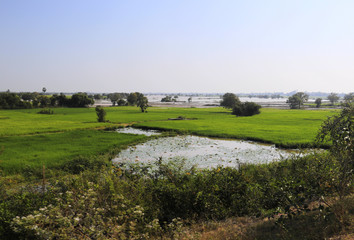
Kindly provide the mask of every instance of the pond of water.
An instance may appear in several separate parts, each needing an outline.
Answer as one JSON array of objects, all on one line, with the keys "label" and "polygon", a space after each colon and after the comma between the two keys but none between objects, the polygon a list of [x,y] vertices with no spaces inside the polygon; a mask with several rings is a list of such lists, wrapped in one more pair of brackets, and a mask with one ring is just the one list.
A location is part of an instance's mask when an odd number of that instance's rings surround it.
[{"label": "pond of water", "polygon": [[166,137],[150,140],[144,143],[133,146],[120,152],[118,156],[112,160],[113,162],[134,163],[154,163],[161,157],[163,162],[178,161],[184,161],[186,167],[195,166],[199,168],[213,168],[219,166],[224,166],[237,167],[243,163],[268,163],[273,161],[277,161],[295,154],[300,154],[299,151],[292,151],[275,148],[273,145],[260,144],[254,142],[238,140],[225,140],[194,136],[184,136]]},{"label": "pond of water", "polygon": [[150,136],[154,135],[158,135],[162,134],[158,131],[154,130],[145,130],[129,127],[125,128],[120,128],[116,130],[117,132],[122,133],[132,134],[143,135]]}]

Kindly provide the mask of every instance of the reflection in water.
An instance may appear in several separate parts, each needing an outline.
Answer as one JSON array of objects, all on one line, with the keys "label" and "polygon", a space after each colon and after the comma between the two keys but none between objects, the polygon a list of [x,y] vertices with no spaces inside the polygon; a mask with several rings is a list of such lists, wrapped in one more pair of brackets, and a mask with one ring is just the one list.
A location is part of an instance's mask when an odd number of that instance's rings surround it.
[{"label": "reflection in water", "polygon": [[166,137],[151,140],[141,144],[134,146],[122,151],[112,162],[135,163],[154,163],[161,157],[164,162],[177,161],[184,160],[187,167],[195,166],[199,168],[213,168],[221,165],[224,166],[237,167],[243,163],[266,163],[279,160],[290,156],[299,152],[278,149],[271,145],[260,144],[248,141],[212,139],[204,137],[192,136],[178,136],[174,137]]}]

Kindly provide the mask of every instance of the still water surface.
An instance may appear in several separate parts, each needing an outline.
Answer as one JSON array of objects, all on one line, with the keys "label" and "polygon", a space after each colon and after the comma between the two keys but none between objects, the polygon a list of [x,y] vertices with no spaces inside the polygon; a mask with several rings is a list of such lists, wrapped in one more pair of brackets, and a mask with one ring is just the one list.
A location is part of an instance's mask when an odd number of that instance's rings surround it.
[{"label": "still water surface", "polygon": [[[218,166],[224,166],[237,167],[243,163],[268,163],[273,161],[277,161],[295,154],[299,154],[299,151],[292,151],[275,148],[273,145],[261,144],[249,141],[213,139],[211,138],[186,135],[188,136],[184,136],[166,137],[150,140],[144,143],[133,146],[120,152],[118,156],[112,160],[113,162],[134,163],[155,163],[160,157],[164,162],[177,161],[184,161],[187,167],[195,166],[199,168],[214,168]],[[124,133],[144,134],[145,130],[133,129],[117,130]],[[150,130],[147,134],[151,134]],[[153,134],[157,134],[154,130]]]}]

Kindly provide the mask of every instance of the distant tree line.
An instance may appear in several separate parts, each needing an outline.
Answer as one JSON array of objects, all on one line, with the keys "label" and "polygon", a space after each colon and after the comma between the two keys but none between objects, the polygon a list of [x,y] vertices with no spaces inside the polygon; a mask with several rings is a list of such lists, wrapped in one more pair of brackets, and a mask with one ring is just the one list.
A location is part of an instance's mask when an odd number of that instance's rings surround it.
[{"label": "distant tree line", "polygon": [[[291,109],[299,109],[303,108],[304,103],[308,101],[309,97],[309,95],[303,92],[297,92],[288,98],[287,102],[289,105]],[[340,99],[340,98],[337,93],[332,93],[327,96],[327,98],[331,104],[331,106],[334,106]],[[354,92],[346,94],[343,98],[344,102],[344,103],[341,104],[350,103],[354,102]],[[321,107],[322,103],[322,98],[316,98],[315,103],[317,108]]]},{"label": "distant tree line", "polygon": [[93,104],[94,100],[85,93],[80,92],[72,95],[71,97],[67,97],[66,95],[62,93],[58,94],[54,94],[50,96],[41,94],[37,92],[26,92],[14,93],[7,91],[9,92],[0,92],[0,109],[25,109],[34,108],[57,107],[86,107]]},{"label": "distant tree line", "polygon": [[105,99],[109,99],[114,107],[115,105],[122,106],[133,106],[135,105],[140,108],[142,112],[146,112],[148,105],[148,100],[143,94],[138,92],[128,93],[120,93],[98,94],[89,94],[82,92],[76,93],[70,96],[66,96],[64,93],[49,95],[45,95],[46,90],[47,89],[43,88],[42,93],[34,92],[25,92],[15,93],[8,91],[4,92],[0,92],[0,109],[25,109],[36,108],[59,107],[87,107],[94,104],[95,100]]},{"label": "distant tree line", "polygon": [[140,108],[142,112],[146,112],[146,110],[148,107],[148,99],[143,94],[139,92],[125,93],[119,93],[115,92],[117,93],[111,93],[107,94],[107,98],[111,101],[113,106],[117,105],[120,106],[135,106],[135,105]]}]

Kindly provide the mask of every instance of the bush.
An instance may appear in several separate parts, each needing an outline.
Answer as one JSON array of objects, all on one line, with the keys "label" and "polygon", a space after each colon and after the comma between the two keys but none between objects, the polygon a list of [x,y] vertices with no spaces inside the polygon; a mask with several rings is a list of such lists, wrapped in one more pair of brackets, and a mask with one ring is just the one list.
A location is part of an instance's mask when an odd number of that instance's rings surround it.
[{"label": "bush", "polygon": [[232,114],[238,116],[250,116],[261,113],[260,112],[259,110],[261,107],[261,106],[253,102],[244,102],[246,103],[241,103],[234,106],[233,109]]},{"label": "bush", "polygon": [[40,114],[50,114],[48,115],[54,114],[53,110],[46,108],[41,110],[37,113]]},{"label": "bush", "polygon": [[231,109],[237,105],[242,103],[240,101],[239,99],[235,94],[231,93],[225,93],[223,96],[223,100],[221,101],[220,106],[224,106],[222,107]]},{"label": "bush", "polygon": [[106,122],[105,118],[106,114],[106,112],[103,107],[99,106],[96,106],[95,111],[96,109],[96,113],[98,117],[98,122]]},{"label": "bush", "polygon": [[55,204],[50,204],[35,211],[31,214],[22,217],[16,216],[13,220],[12,227],[15,232],[25,236],[25,239],[126,239],[146,239],[150,229],[159,229],[158,221],[153,221],[147,224],[144,220],[144,209],[138,205],[133,204],[121,194],[117,193],[113,185],[111,187],[108,185],[113,184],[112,175],[103,175],[104,179],[102,180],[100,185],[92,182],[84,183],[78,179],[74,180],[80,182],[81,187],[68,191],[59,192]]}]

